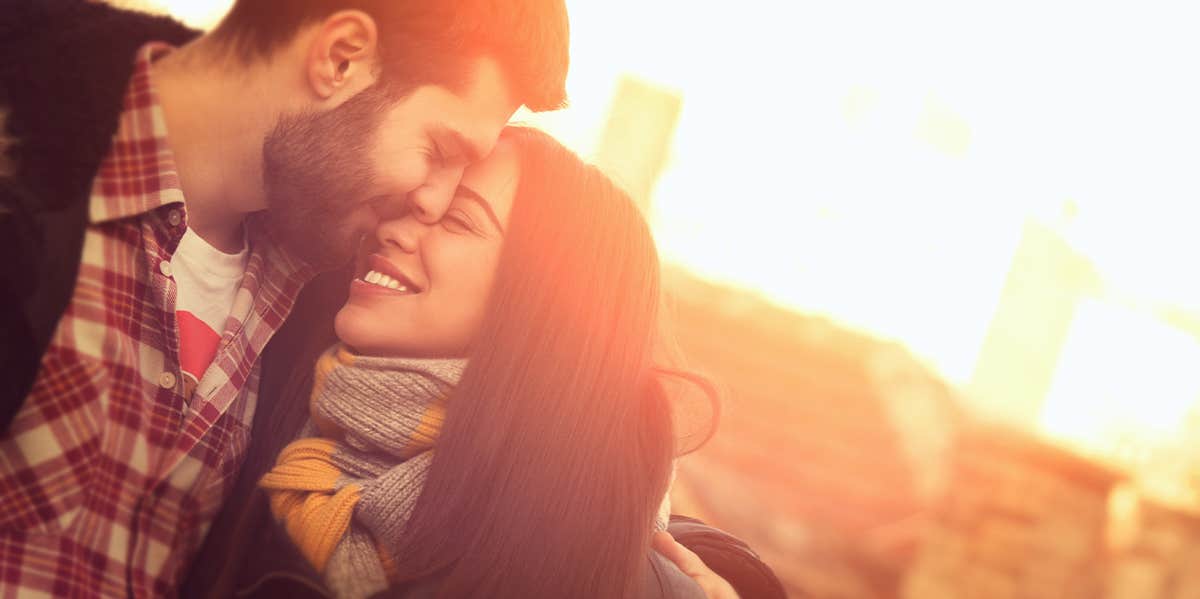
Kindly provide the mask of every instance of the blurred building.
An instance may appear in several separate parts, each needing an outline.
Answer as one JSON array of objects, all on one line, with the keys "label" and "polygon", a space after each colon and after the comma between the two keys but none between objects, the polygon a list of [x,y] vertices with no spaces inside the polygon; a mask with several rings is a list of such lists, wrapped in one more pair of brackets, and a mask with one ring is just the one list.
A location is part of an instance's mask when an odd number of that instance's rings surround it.
[{"label": "blurred building", "polygon": [[1147,499],[1121,470],[1050,441],[1028,429],[983,422],[932,371],[901,348],[846,329],[823,318],[795,313],[746,292],[703,282],[683,272],[672,270],[667,278],[674,322],[683,349],[696,366],[725,384],[728,403],[719,433],[707,446],[683,459],[673,494],[675,512],[698,516],[745,538],[779,574],[792,596],[831,599],[1036,599],[1200,599],[1200,512]]},{"label": "blurred building", "polygon": [[1120,475],[1025,434],[1003,429],[982,428],[963,432],[952,466],[952,483],[933,511],[934,516],[918,555],[908,568],[900,594],[906,599],[954,599],[964,597],[983,599],[1087,599],[1103,597],[1106,582],[1103,576],[1107,559],[1106,530],[1109,496]]},{"label": "blurred building", "polygon": [[667,277],[672,319],[682,347],[694,366],[714,376],[729,392],[718,436],[698,452],[682,459],[673,497],[675,512],[698,516],[743,536],[774,567],[794,597],[885,597],[897,587],[910,555],[918,548],[924,516],[944,492],[945,475],[961,414],[948,387],[903,349],[839,327],[825,319],[795,313],[748,294],[703,282],[677,270]]}]

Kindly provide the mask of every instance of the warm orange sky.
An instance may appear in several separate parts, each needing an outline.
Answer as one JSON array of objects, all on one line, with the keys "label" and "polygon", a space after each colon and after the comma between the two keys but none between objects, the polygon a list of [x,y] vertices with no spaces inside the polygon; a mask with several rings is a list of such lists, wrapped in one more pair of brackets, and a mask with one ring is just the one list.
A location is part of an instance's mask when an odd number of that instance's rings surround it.
[{"label": "warm orange sky", "polygon": [[[1075,313],[1039,423],[1024,423],[1109,457],[1118,454],[1113,438],[1166,447],[1183,443],[1200,394],[1200,328],[1182,329],[1160,317],[1165,310],[1200,323],[1200,239],[1196,207],[1200,195],[1200,89],[1194,75],[1200,42],[1181,4],[1055,2],[964,3],[947,1],[802,3],[755,0],[733,3],[638,0],[569,0],[572,23],[571,109],[530,118],[585,155],[594,151],[618,75],[630,73],[681,94],[684,102],[670,161],[656,191],[651,217],[665,257],[707,277],[752,290],[784,305],[822,314],[853,327],[902,342],[970,395],[973,374],[1024,224],[1032,220],[1051,229],[1094,266],[1103,284]],[[201,28],[222,15],[229,0],[158,2]]]}]

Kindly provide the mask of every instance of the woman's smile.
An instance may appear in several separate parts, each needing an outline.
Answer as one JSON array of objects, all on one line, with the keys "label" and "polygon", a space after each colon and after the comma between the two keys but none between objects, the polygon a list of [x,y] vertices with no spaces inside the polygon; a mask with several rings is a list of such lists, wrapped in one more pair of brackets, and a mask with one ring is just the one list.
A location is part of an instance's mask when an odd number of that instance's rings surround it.
[{"label": "woman's smile", "polygon": [[422,292],[425,288],[414,281],[414,277],[410,276],[382,255],[376,253],[367,257],[364,264],[359,270],[362,274],[351,282],[351,294],[360,293],[383,293],[393,295],[414,295]]}]

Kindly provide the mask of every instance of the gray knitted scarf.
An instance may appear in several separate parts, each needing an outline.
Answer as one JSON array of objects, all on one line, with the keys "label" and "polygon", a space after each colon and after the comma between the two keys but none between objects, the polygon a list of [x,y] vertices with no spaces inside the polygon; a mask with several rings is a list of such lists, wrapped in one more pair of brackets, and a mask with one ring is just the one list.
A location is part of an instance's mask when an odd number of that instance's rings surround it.
[{"label": "gray knitted scarf", "polygon": [[283,449],[274,468],[259,482],[269,495],[272,512],[308,561],[322,574],[328,587],[339,597],[352,598],[365,597],[388,588],[391,563],[386,548],[395,546],[422,488],[443,419],[446,394],[459,380],[466,360],[384,358],[355,355],[339,344],[324,353],[317,363],[308,421],[299,439]]}]

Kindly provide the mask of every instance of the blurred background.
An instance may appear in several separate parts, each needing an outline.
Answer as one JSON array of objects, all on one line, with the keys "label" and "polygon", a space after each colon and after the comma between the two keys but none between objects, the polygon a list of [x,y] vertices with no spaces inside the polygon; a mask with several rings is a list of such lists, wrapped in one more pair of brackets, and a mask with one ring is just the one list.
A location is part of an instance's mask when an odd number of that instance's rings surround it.
[{"label": "blurred background", "polygon": [[[1200,147],[1200,90],[1195,73],[1200,44],[1187,2],[889,2],[568,0],[572,26],[571,107],[553,114],[517,116],[549,131],[611,173],[642,203],[663,253],[678,336],[694,364],[720,380],[730,394],[719,434],[709,445],[683,459],[675,491],[675,512],[694,515],[745,538],[779,574],[792,596],[828,598],[1192,598],[1200,596],[1200,281],[1196,274]],[[231,0],[135,0],[116,3],[171,14],[198,28],[215,26]]]}]

